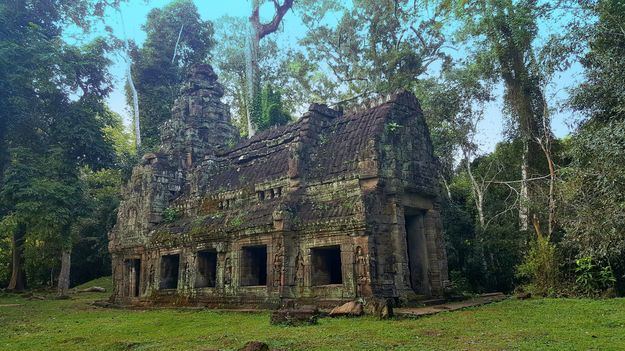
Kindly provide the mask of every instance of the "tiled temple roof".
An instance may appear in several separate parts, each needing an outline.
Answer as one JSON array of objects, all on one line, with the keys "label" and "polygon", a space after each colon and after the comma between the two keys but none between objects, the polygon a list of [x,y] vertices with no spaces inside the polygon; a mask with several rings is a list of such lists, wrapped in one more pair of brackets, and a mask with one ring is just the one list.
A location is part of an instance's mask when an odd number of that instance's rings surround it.
[{"label": "tiled temple roof", "polygon": [[338,177],[348,178],[358,174],[358,161],[374,157],[371,141],[379,138],[384,131],[386,121],[394,112],[396,107],[414,109],[413,113],[419,109],[417,100],[411,93],[401,92],[393,95],[383,103],[375,107],[341,115],[336,111],[321,107],[333,112],[336,116],[325,116],[311,109],[304,117],[291,124],[264,131],[242,142],[230,150],[220,155],[218,171],[210,179],[208,191],[218,191],[250,185],[287,177],[289,169],[289,160],[299,158],[299,172],[301,177],[308,181],[322,181]]}]

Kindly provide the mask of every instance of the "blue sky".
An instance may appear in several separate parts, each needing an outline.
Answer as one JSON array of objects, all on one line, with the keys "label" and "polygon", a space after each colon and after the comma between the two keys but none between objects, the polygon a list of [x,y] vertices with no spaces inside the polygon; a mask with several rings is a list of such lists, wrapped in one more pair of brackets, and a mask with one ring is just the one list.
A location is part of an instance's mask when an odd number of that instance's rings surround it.
[{"label": "blue sky", "polygon": [[[147,3],[143,0],[130,0],[121,4],[121,17],[118,11],[109,11],[105,19],[106,24],[112,27],[115,35],[121,38],[129,38],[141,45],[145,39],[145,34],[141,29],[149,11],[153,8],[166,6],[170,0],[154,0]],[[486,106],[483,119],[478,126],[478,133],[476,137],[481,152],[493,151],[495,144],[503,139],[503,123],[501,93],[503,89],[499,87],[498,91],[499,98],[494,102]],[[202,19],[214,21],[225,15],[240,17],[247,17],[250,12],[250,0],[194,0]],[[114,64],[111,71],[115,79],[115,89],[108,99],[110,108],[124,117],[126,123],[129,124],[131,114],[125,100],[124,91],[126,65],[123,55],[114,56]],[[581,70],[578,65],[556,77],[546,93],[550,106],[555,106],[566,99],[568,87],[574,86],[581,78]],[[295,12],[290,12],[285,16],[283,24],[285,30],[275,35],[279,35],[282,42],[287,42],[293,46],[304,33],[304,27]],[[569,111],[565,111],[553,115],[552,126],[554,132],[557,137],[566,136],[571,130],[570,123],[574,120]],[[540,29],[542,34],[560,31],[559,23],[553,22],[545,25]],[[269,17],[271,8],[261,8],[261,18],[265,12]]]}]

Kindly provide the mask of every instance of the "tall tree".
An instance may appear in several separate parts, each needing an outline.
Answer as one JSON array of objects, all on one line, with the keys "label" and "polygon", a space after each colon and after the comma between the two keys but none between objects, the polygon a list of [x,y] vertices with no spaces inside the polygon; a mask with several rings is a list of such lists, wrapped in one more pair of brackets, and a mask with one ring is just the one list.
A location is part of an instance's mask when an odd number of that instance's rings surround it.
[{"label": "tall tree", "polygon": [[306,49],[306,58],[330,72],[335,84],[327,87],[341,100],[352,99],[380,93],[389,93],[401,88],[414,90],[418,81],[433,62],[445,60],[446,56],[442,49],[445,42],[439,12],[426,1],[363,0],[354,2],[350,7],[337,1],[327,0],[323,1],[308,1],[302,4],[302,19],[308,29],[306,37],[300,42]]},{"label": "tall tree", "polygon": [[582,113],[584,118],[574,136],[568,141],[571,164],[563,170],[564,183],[562,187],[563,205],[560,215],[562,225],[566,229],[565,242],[580,257],[588,257],[603,268],[613,270],[620,290],[625,292],[625,218],[623,214],[625,194],[625,168],[622,161],[625,156],[625,86],[622,81],[625,76],[625,3],[617,0],[583,1],[586,18],[597,17],[597,22],[578,28],[582,38],[588,38],[582,42],[588,49],[582,60],[585,71],[585,80],[575,91],[571,102],[574,109]]},{"label": "tall tree", "polygon": [[536,39],[539,21],[548,18],[553,7],[549,4],[541,4],[535,0],[472,0],[455,3],[448,1],[441,2],[442,8],[453,7],[458,16],[464,23],[461,33],[461,39],[470,42],[475,61],[482,65],[484,75],[494,80],[502,81],[505,87],[504,102],[511,118],[509,132],[512,137],[521,140],[523,147],[521,173],[521,180],[519,216],[521,230],[527,230],[530,222],[530,196],[529,179],[540,174],[540,161],[541,149],[536,141],[543,133],[542,122],[546,106],[543,89],[543,77],[537,59]]},{"label": "tall tree", "polygon": [[[146,41],[140,48],[131,42],[132,72],[138,96],[142,142],[145,149],[155,148],[160,142],[160,125],[170,118],[173,103],[179,92],[183,74],[192,64],[206,61],[214,44],[213,37],[213,24],[209,21],[204,21],[200,18],[197,8],[191,0],[176,0],[163,8],[151,10],[143,27],[147,35]],[[127,96],[129,103],[133,103],[132,93],[129,89]]]},{"label": "tall tree", "polygon": [[[279,35],[266,36],[260,43],[258,60],[260,80],[263,84],[260,102],[260,112],[252,122],[256,129],[262,130],[270,126],[285,123],[277,120],[271,121],[268,125],[262,113],[265,109],[262,98],[266,85],[271,85],[273,91],[279,93],[282,113],[292,114],[302,107],[302,101],[310,102],[312,92],[309,86],[301,83],[315,80],[309,74],[312,65],[307,62],[293,49],[285,45]],[[229,102],[235,117],[234,122],[243,136],[248,136],[248,115],[247,54],[246,45],[249,36],[248,23],[244,18],[225,16],[216,21],[216,45],[212,61],[218,72],[220,81],[225,87],[225,99]],[[305,79],[300,74],[307,75]]]},{"label": "tall tree", "polygon": [[[11,288],[23,287],[23,243],[35,232],[48,232],[52,241],[63,242],[72,218],[71,211],[80,208],[69,195],[81,193],[74,174],[80,165],[96,166],[110,160],[110,148],[102,136],[102,128],[106,122],[98,118],[105,97],[110,90],[109,77],[105,70],[109,62],[106,56],[109,46],[105,40],[98,40],[81,47],[68,45],[63,39],[62,30],[65,25],[72,23],[86,30],[94,17],[100,16],[109,2],[76,1],[65,2],[31,1],[3,3],[0,7],[1,34],[0,39],[0,73],[5,88],[0,94],[2,109],[0,119],[4,122],[2,133],[3,160],[0,193],[0,214],[3,224],[13,224],[13,255]],[[57,214],[70,222],[45,222]],[[66,258],[71,244],[63,251]]]},{"label": "tall tree", "polygon": [[281,5],[278,0],[271,0],[275,10],[273,18],[267,23],[262,23],[260,17],[260,10],[263,0],[251,0],[252,7],[251,14],[249,18],[250,24],[250,33],[248,41],[247,83],[248,85],[248,114],[248,136],[251,137],[255,134],[256,128],[253,124],[253,120],[260,120],[262,112],[261,101],[261,90],[259,54],[260,41],[266,36],[277,31],[282,20],[288,11],[293,5],[294,0],[284,0]]}]

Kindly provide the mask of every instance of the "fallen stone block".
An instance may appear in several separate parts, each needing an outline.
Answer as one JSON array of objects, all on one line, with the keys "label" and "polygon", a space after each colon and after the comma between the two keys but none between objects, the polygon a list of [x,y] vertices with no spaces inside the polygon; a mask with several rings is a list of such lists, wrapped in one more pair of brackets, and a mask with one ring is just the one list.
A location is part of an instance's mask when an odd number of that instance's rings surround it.
[{"label": "fallen stone block", "polygon": [[247,343],[246,344],[243,348],[239,349],[239,351],[269,351],[269,347],[266,343],[258,341],[251,341]]},{"label": "fallen stone block", "polygon": [[351,301],[340,306],[333,308],[329,314],[330,317],[345,316],[360,316],[364,313],[362,303],[358,301]]},{"label": "fallen stone block", "polygon": [[297,326],[308,325],[312,325],[316,324],[319,315],[319,311],[315,308],[288,308],[286,309],[281,309],[273,311],[270,318],[270,323],[273,325]]},{"label": "fallen stone block", "polygon": [[522,293],[518,293],[517,296],[518,299],[523,300],[531,298],[532,296],[531,292],[520,292]]},{"label": "fallen stone block", "polygon": [[392,300],[387,299],[367,298],[364,303],[364,314],[375,316],[381,319],[386,319],[390,318],[394,316],[393,309],[393,304]]},{"label": "fallen stone block", "polygon": [[106,292],[106,289],[102,287],[95,286],[80,290],[79,292]]}]

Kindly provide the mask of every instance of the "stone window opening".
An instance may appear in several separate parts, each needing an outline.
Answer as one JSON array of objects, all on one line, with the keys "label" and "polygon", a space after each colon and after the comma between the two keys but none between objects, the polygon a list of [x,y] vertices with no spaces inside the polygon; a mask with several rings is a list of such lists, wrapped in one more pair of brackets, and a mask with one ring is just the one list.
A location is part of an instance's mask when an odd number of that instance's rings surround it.
[{"label": "stone window opening", "polygon": [[281,197],[282,195],[282,187],[279,187],[275,189],[275,196],[277,197]]},{"label": "stone window opening", "polygon": [[204,251],[198,251],[196,260],[197,264],[197,270],[195,284],[195,288],[216,287],[217,261],[217,255],[216,251],[210,250]]},{"label": "stone window opening", "polygon": [[260,245],[258,246],[250,246],[242,248],[241,266],[240,264],[241,274],[241,286],[267,286],[267,245]]},{"label": "stone window opening", "polygon": [[160,274],[160,289],[177,289],[178,285],[179,270],[180,256],[178,253],[173,255],[165,255],[161,257]]},{"label": "stone window opening", "polygon": [[312,282],[312,285],[316,286],[323,285],[342,284],[343,280],[342,277],[341,254],[340,246],[335,246],[319,247],[311,249]]},{"label": "stone window opening", "polygon": [[275,196],[275,194],[274,189],[270,189],[269,192],[269,199],[273,199]]},{"label": "stone window opening", "polygon": [[219,202],[218,204],[218,208],[221,210],[225,210],[229,209],[234,206],[235,199],[233,198],[229,199],[225,199]]},{"label": "stone window opening", "polygon": [[265,199],[265,191],[257,191],[257,194],[259,201],[264,201]]}]

